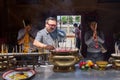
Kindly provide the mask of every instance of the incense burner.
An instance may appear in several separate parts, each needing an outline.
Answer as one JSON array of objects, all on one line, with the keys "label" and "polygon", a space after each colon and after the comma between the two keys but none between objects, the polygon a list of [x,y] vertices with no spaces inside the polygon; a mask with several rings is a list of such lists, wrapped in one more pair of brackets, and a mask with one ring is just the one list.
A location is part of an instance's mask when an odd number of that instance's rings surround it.
[{"label": "incense burner", "polygon": [[78,49],[64,48],[58,48],[56,49],[51,51],[51,53],[49,57],[49,61],[54,65],[53,70],[53,71],[58,72],[63,72],[74,71],[75,69],[75,65],[78,61],[79,63],[80,58],[79,54],[77,53],[79,53]]},{"label": "incense burner", "polygon": [[116,69],[120,70],[120,53],[115,53],[111,54],[112,59],[111,60],[112,64],[113,62],[113,67]]}]

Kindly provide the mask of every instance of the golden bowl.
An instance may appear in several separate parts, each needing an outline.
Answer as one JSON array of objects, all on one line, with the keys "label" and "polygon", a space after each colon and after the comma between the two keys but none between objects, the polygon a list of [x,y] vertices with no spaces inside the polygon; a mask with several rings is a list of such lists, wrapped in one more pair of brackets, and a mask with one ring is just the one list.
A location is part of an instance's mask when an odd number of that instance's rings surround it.
[{"label": "golden bowl", "polygon": [[98,66],[100,70],[105,70],[108,64],[108,62],[106,61],[96,61],[96,63]]},{"label": "golden bowl", "polygon": [[114,62],[115,66],[120,67],[120,60],[115,60]]}]

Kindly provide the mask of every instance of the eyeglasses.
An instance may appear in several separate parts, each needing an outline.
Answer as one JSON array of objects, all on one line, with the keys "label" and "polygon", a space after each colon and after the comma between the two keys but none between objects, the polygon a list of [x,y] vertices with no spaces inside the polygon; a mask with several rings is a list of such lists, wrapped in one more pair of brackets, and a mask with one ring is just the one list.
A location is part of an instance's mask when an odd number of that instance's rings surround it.
[{"label": "eyeglasses", "polygon": [[56,24],[50,24],[46,23],[50,26],[56,26]]}]

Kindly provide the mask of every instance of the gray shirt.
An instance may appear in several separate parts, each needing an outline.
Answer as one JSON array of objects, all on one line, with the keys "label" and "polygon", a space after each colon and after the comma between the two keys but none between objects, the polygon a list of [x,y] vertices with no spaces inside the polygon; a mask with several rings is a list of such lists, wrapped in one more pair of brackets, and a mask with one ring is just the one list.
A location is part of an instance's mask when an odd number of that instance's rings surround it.
[{"label": "gray shirt", "polygon": [[37,34],[36,38],[34,39],[48,45],[53,45],[54,43],[54,41],[52,37],[51,38],[51,33],[49,33],[46,29],[45,27],[44,29],[40,30]]},{"label": "gray shirt", "polygon": [[85,33],[85,43],[87,46],[87,51],[93,53],[101,52],[100,45],[104,44],[104,34],[101,32],[97,32],[98,40],[98,48],[95,47],[96,43],[93,39],[92,36],[93,36],[93,32],[91,31],[89,31]]},{"label": "gray shirt", "polygon": [[37,35],[35,39],[36,40],[48,45],[56,45],[56,41],[58,42],[62,39],[60,38],[65,38],[66,36],[66,34],[56,29],[56,30],[50,33],[45,29],[47,28],[45,28],[41,30],[37,33]]}]

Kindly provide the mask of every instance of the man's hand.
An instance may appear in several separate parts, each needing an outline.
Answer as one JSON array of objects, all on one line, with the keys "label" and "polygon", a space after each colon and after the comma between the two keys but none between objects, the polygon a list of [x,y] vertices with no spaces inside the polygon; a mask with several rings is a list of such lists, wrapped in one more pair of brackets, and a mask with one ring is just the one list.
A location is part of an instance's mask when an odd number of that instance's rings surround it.
[{"label": "man's hand", "polygon": [[51,50],[55,49],[55,47],[51,45],[47,45],[43,47],[46,49]]},{"label": "man's hand", "polygon": [[25,32],[29,32],[31,29],[31,27],[30,26],[26,26],[25,28]]}]

